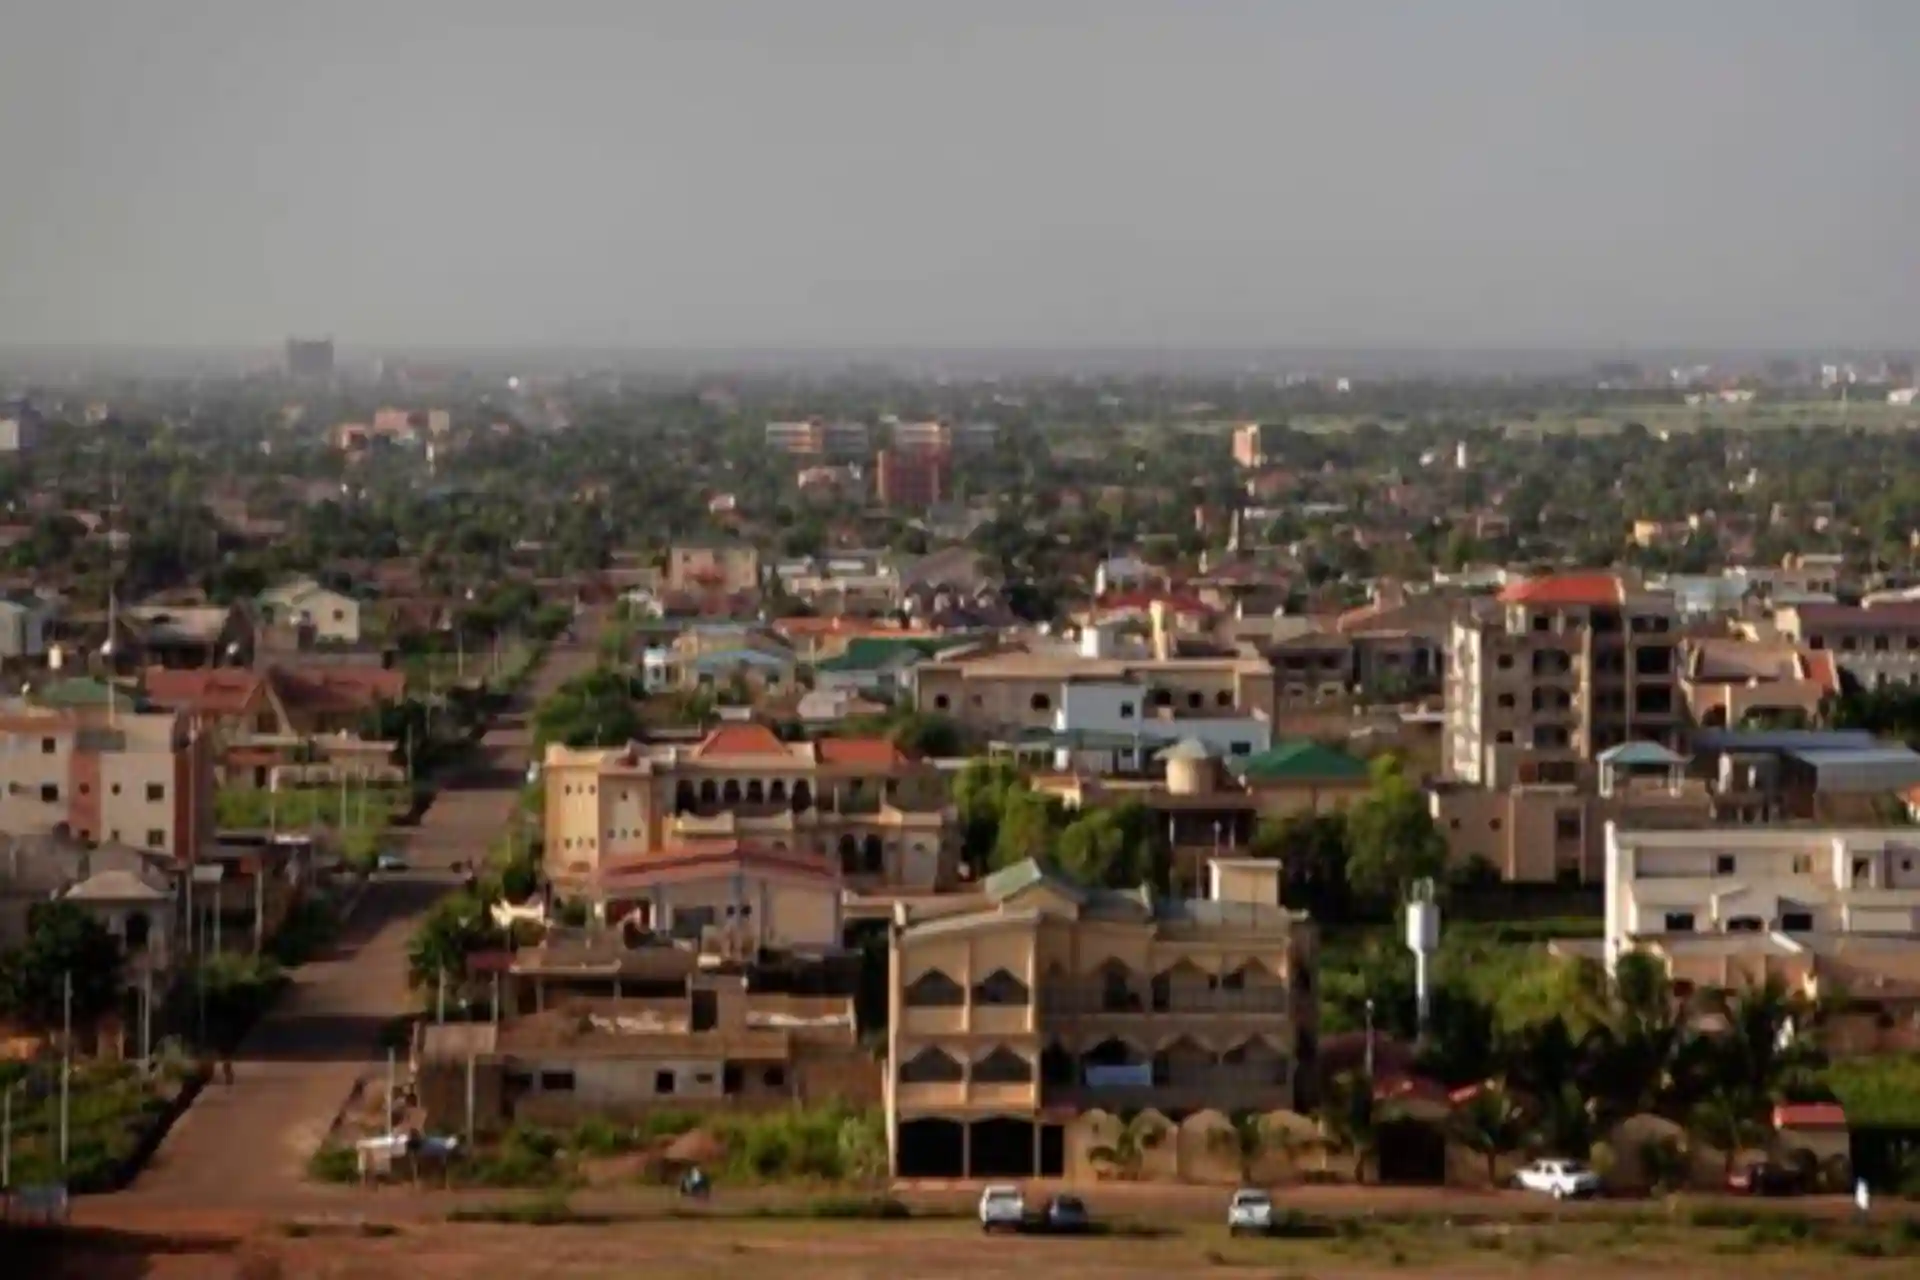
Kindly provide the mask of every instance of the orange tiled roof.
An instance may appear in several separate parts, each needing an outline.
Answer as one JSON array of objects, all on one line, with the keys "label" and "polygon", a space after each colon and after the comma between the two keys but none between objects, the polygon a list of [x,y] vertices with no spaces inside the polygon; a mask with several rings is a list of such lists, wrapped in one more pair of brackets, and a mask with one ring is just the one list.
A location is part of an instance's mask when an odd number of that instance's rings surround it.
[{"label": "orange tiled roof", "polygon": [[885,738],[822,738],[815,745],[821,764],[882,767],[892,767],[909,763],[911,758],[895,743]]},{"label": "orange tiled roof", "polygon": [[245,669],[223,668],[180,670],[153,667],[144,674],[143,684],[146,697],[153,703],[169,710],[187,710],[201,716],[218,717],[242,714],[261,690],[263,680],[257,673]]},{"label": "orange tiled roof", "polygon": [[767,726],[753,723],[722,726],[711,731],[694,750],[692,754],[697,759],[720,755],[770,755],[791,756],[789,745],[783,742]]},{"label": "orange tiled roof", "polygon": [[404,672],[371,667],[341,666],[286,667],[275,666],[268,671],[275,690],[286,707],[316,712],[365,711],[382,702],[397,702],[405,697],[406,680]]},{"label": "orange tiled roof", "polygon": [[1546,606],[1612,606],[1624,603],[1625,592],[1620,578],[1616,574],[1595,572],[1546,575],[1513,583],[1502,590],[1498,598],[1503,603],[1515,603]]}]

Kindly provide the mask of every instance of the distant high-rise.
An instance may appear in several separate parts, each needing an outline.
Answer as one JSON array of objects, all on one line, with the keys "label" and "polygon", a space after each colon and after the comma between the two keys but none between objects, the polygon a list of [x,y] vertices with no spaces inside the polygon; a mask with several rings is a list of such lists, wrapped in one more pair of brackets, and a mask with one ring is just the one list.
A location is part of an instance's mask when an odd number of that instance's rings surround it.
[{"label": "distant high-rise", "polygon": [[332,376],[334,369],[334,345],[331,338],[321,339],[288,338],[286,342],[286,362],[289,375],[296,378],[324,379]]}]

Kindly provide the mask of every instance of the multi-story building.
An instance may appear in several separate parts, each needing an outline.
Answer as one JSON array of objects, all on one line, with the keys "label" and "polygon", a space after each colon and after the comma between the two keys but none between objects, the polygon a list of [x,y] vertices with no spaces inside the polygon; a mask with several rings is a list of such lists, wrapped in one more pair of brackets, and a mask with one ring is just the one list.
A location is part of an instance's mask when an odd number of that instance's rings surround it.
[{"label": "multi-story building", "polygon": [[1680,652],[1680,689],[1694,723],[1709,727],[1737,727],[1753,715],[1793,718],[1810,725],[1820,716],[1827,702],[1841,693],[1835,653],[1785,644],[1725,638],[1699,638],[1685,642]]},{"label": "multi-story building", "polygon": [[1615,573],[1573,573],[1536,578],[1507,586],[1491,606],[1453,622],[1448,643],[1443,763],[1449,778],[1485,786],[1509,786],[1516,782],[1593,783],[1600,753],[1631,741],[1654,741],[1676,750],[1684,748],[1684,709],[1678,692],[1674,603],[1671,594],[1645,591]]},{"label": "multi-story building", "polygon": [[677,543],[669,551],[667,587],[676,592],[720,592],[729,594],[757,590],[760,582],[760,562],[757,549],[747,544],[699,543]]},{"label": "multi-story building", "polygon": [[1666,961],[1676,981],[1696,987],[1725,987],[1777,975],[1818,995],[1823,980],[1830,980],[1852,1000],[1874,1001],[1883,983],[1907,992],[1920,972],[1920,835],[1911,828],[1866,829],[1747,827],[1697,831],[1630,830],[1610,825],[1606,834],[1605,915],[1602,955],[1610,971],[1627,951],[1646,951]]},{"label": "multi-story building", "polygon": [[993,874],[978,892],[896,906],[890,937],[886,1115],[894,1173],[903,1177],[1059,1177],[1085,1172],[1090,1156],[1069,1136],[1079,1113],[1097,1109],[1110,1113],[1152,1108],[1174,1120],[1207,1107],[1224,1111],[1296,1109],[1309,1099],[1317,1061],[1316,946],[1310,921],[1278,905],[1278,863],[1220,859],[1211,865],[1206,899],[1158,901],[1146,892],[1086,891],[1056,879],[1030,861]]},{"label": "multi-story building", "polygon": [[912,422],[893,422],[890,430],[891,444],[896,451],[929,451],[950,452],[954,444],[954,433],[949,424],[939,421],[927,420]]},{"label": "multi-story building", "polygon": [[81,840],[167,854],[181,862],[193,861],[210,842],[215,828],[213,744],[184,713],[133,711],[112,702],[96,707],[53,708],[16,703],[0,711],[0,831],[25,835],[58,834]]},{"label": "multi-story building", "polygon": [[1263,427],[1257,423],[1248,423],[1235,428],[1232,438],[1232,454],[1237,465],[1246,469],[1256,469],[1266,465],[1266,455],[1264,447]]},{"label": "multi-story building", "polygon": [[[705,879],[737,877],[757,894],[760,882],[803,880],[810,887],[826,876],[858,889],[931,891],[953,883],[959,849],[942,779],[887,740],[843,738],[788,744],[757,723],[718,728],[692,747],[633,744],[623,748],[578,750],[549,745],[544,761],[546,866],[550,878],[566,892],[591,898],[609,917],[630,910],[656,911],[660,879],[693,868]],[[818,896],[802,892],[787,909],[795,921],[816,921]],[[672,928],[656,914],[648,927]],[[794,937],[798,924],[775,931]],[[766,908],[746,918],[765,920]]]},{"label": "multi-story building", "polygon": [[924,511],[945,500],[951,493],[951,451],[944,447],[912,446],[896,446],[879,452],[875,467],[877,499],[882,506]]},{"label": "multi-story building", "polygon": [[1858,606],[1819,602],[1798,603],[1777,609],[1774,620],[1783,639],[1805,649],[1830,651],[1841,670],[1854,677],[1863,687],[1878,688],[1890,684],[1911,684],[1920,678],[1920,601],[1869,601]]},{"label": "multi-story building", "polygon": [[854,421],[826,421],[815,419],[768,423],[764,429],[767,448],[797,456],[825,456],[842,459],[864,458],[871,450],[871,434],[867,424]]}]

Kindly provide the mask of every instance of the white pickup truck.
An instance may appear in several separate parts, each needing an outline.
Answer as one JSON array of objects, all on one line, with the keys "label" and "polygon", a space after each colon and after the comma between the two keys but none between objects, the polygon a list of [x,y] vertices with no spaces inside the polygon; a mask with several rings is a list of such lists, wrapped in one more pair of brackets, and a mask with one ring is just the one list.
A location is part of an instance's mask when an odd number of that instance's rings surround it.
[{"label": "white pickup truck", "polygon": [[1522,1168],[1515,1177],[1516,1184],[1522,1189],[1549,1194],[1555,1199],[1577,1198],[1598,1195],[1602,1184],[1597,1174],[1581,1162],[1568,1159],[1542,1159]]},{"label": "white pickup truck", "polygon": [[1007,1185],[990,1185],[983,1190],[978,1207],[978,1214],[983,1232],[1004,1231],[1018,1231],[1025,1225],[1026,1209],[1023,1193],[1017,1188]]}]

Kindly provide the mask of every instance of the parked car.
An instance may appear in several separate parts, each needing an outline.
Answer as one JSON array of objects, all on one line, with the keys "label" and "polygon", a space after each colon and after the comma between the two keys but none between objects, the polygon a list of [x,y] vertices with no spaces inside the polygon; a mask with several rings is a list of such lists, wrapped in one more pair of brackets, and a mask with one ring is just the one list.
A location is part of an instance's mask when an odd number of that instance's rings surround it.
[{"label": "parked car", "polygon": [[1057,1195],[1047,1201],[1040,1224],[1045,1232],[1056,1234],[1079,1234],[1091,1229],[1091,1219],[1085,1204],[1079,1197],[1071,1195]]},{"label": "parked car", "polygon": [[978,1214],[983,1231],[1019,1231],[1025,1223],[1026,1211],[1024,1196],[1018,1188],[1007,1185],[990,1185],[983,1190],[979,1201]]},{"label": "parked car", "polygon": [[1780,1196],[1800,1194],[1807,1189],[1806,1181],[1799,1172],[1787,1166],[1770,1161],[1762,1160],[1749,1162],[1734,1169],[1727,1179],[1727,1190],[1736,1193],[1765,1196]]},{"label": "parked car", "polygon": [[404,872],[410,869],[410,863],[400,854],[389,851],[383,851],[377,855],[375,863],[375,870],[381,872]]},{"label": "parked car", "polygon": [[1526,1166],[1515,1175],[1515,1182],[1522,1189],[1549,1194],[1556,1199],[1580,1198],[1599,1194],[1602,1185],[1598,1175],[1581,1162],[1567,1159],[1543,1159]]},{"label": "parked car", "polygon": [[1266,1235],[1274,1229],[1274,1207],[1270,1194],[1264,1190],[1244,1188],[1235,1192],[1230,1201],[1227,1212],[1227,1223],[1231,1235]]}]

